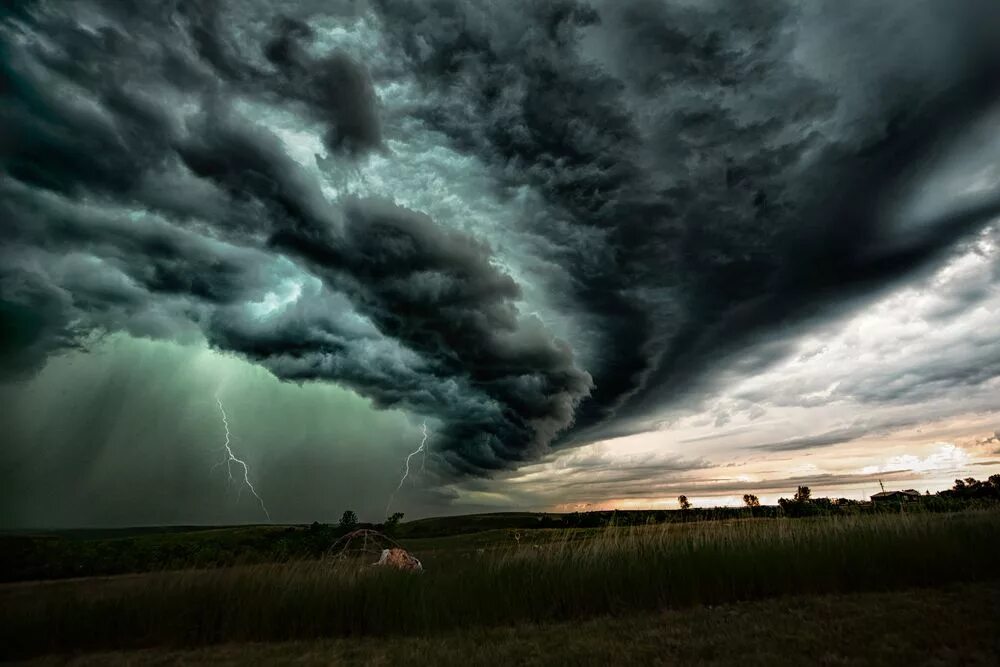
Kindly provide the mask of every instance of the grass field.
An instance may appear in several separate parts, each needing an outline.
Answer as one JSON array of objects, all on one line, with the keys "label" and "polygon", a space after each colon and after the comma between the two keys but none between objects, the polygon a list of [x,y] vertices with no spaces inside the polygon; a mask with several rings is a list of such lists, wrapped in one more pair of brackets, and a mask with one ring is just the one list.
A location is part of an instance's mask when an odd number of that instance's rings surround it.
[{"label": "grass field", "polygon": [[526,624],[440,633],[425,637],[362,637],[291,642],[227,644],[193,649],[162,648],[42,657],[27,663],[34,666],[113,667],[128,665],[134,667],[203,664],[218,665],[424,665],[470,667],[478,665],[597,666],[618,665],[739,665],[743,667],[770,667],[786,665],[878,666],[953,665],[992,667],[1000,663],[1000,581],[891,592],[803,596],[620,616],[602,616],[574,623]]},{"label": "grass field", "polygon": [[[0,532],[0,582],[71,578],[182,569],[223,568],[240,565],[314,560],[323,556],[332,544],[352,527],[316,523],[304,525],[185,526]],[[552,534],[554,529],[565,529],[559,534],[587,535],[604,526],[647,526],[653,524],[717,524],[752,518],[849,518],[899,514],[899,507],[888,505],[830,503],[829,499],[818,499],[791,507],[767,506],[748,508],[720,507],[683,510],[662,510],[600,511],[568,514],[509,512],[426,518],[389,526],[365,524],[361,526],[386,531],[393,537],[426,554],[455,553],[511,541],[513,530],[523,532],[526,541]],[[906,513],[953,513],[1000,508],[1000,499],[947,499],[939,496],[929,496],[906,509]]]},{"label": "grass field", "polygon": [[631,615],[789,596],[896,590],[995,580],[1000,574],[1000,511],[979,511],[944,515],[916,514],[705,522],[621,528],[529,531],[516,545],[508,531],[496,530],[469,535],[409,541],[404,544],[424,560],[427,571],[421,575],[385,571],[350,562],[311,561],[8,585],[0,587],[0,644],[9,656],[28,656],[61,651],[161,647],[178,648],[218,644],[340,637],[439,637],[508,626],[518,627],[619,615]]},{"label": "grass field", "polygon": [[[317,559],[345,531],[335,526],[315,524],[311,526],[252,525],[229,527],[198,526],[151,528],[90,529],[59,531],[24,531],[0,534],[0,582],[107,575],[174,569],[204,568]],[[434,550],[451,549],[458,544],[481,546],[485,542],[495,542],[505,530],[536,528],[544,517],[560,516],[508,512],[422,519],[394,527],[393,536],[419,546],[427,545]]]}]

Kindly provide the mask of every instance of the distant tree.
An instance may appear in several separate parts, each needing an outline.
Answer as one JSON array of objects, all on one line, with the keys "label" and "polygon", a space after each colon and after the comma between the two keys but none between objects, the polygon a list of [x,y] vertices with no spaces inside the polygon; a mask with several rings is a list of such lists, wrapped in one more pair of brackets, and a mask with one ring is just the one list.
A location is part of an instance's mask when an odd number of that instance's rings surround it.
[{"label": "distant tree", "polygon": [[746,506],[751,509],[760,506],[760,502],[758,497],[754,494],[748,494],[743,495],[743,500]]},{"label": "distant tree", "polygon": [[678,495],[678,502],[681,510],[686,510],[690,509],[691,505],[686,495]]},{"label": "distant tree", "polygon": [[391,529],[396,527],[402,520],[405,514],[401,512],[396,512],[387,518],[384,525],[386,529]]},{"label": "distant tree", "polygon": [[790,517],[814,516],[822,512],[821,508],[811,501],[796,500],[794,499],[790,500],[785,498],[780,498],[778,503],[783,515]]},{"label": "distant tree", "polygon": [[952,489],[939,492],[938,496],[945,499],[965,501],[1000,501],[1000,475],[993,475],[983,482],[974,478],[956,479]]},{"label": "distant tree", "polygon": [[793,500],[796,502],[805,502],[810,500],[811,496],[811,489],[807,486],[799,486],[794,496]]},{"label": "distant tree", "polygon": [[351,529],[358,525],[359,521],[355,512],[350,510],[346,510],[340,519],[339,526],[344,529]]}]

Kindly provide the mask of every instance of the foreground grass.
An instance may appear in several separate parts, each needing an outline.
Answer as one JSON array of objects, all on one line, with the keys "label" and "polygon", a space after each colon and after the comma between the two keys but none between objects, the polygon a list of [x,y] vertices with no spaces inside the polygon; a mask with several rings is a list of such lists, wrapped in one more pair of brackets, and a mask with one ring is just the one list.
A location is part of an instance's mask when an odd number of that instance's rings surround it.
[{"label": "foreground grass", "polygon": [[427,635],[463,629],[592,617],[608,614],[731,602],[786,595],[885,590],[987,580],[1000,576],[1000,512],[974,512],[950,515],[892,515],[801,520],[738,521],[605,530],[596,536],[560,530],[537,542],[438,562],[421,576],[345,564],[311,562],[198,571],[157,573],[120,578],[0,587],[0,644],[12,656],[73,649],[195,645],[361,635]]},{"label": "foreground grass", "polygon": [[29,664],[41,667],[66,664],[79,667],[127,665],[152,666],[199,664],[226,665],[280,664],[313,665],[361,664],[366,665],[517,665],[704,664],[753,666],[792,665],[1000,665],[1000,582],[975,585],[952,585],[944,588],[894,592],[799,597],[617,617],[601,617],[582,622],[480,629],[425,638],[364,638],[268,644],[232,644],[193,650],[146,650],[44,658]]}]

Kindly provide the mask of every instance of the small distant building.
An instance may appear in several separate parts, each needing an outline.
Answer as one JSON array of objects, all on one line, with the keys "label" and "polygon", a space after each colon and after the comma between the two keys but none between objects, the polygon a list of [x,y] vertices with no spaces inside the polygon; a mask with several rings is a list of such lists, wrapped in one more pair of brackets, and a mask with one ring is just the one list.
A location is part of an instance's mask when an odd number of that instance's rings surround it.
[{"label": "small distant building", "polygon": [[884,491],[871,496],[872,503],[884,503],[888,502],[895,503],[901,503],[919,501],[922,495],[917,491],[912,489],[899,491]]}]

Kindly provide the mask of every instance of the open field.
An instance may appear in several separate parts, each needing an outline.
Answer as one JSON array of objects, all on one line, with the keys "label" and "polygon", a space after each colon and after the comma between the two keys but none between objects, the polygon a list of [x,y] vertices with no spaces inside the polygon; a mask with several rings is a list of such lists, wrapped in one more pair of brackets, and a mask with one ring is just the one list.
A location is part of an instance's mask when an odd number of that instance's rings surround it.
[{"label": "open field", "polygon": [[644,615],[669,610],[790,596],[878,591],[992,581],[1000,577],[1000,511],[977,511],[952,514],[896,514],[806,519],[758,519],[602,529],[536,530],[524,534],[518,546],[505,530],[403,542],[426,562],[422,576],[381,570],[350,562],[304,561],[0,586],[0,644],[11,657],[64,651],[160,647],[182,648],[217,644],[341,637],[454,637],[463,632],[619,615]]},{"label": "open field", "polygon": [[[315,560],[324,556],[331,544],[352,528],[316,523],[304,525],[183,526],[61,530],[26,530],[0,533],[0,582],[71,578],[198,568],[221,568],[239,565]],[[724,507],[666,510],[598,511],[572,514],[509,512],[426,518],[390,526],[366,524],[357,525],[384,531],[426,557],[448,556],[512,543],[514,530],[521,532],[525,541],[547,540],[553,534],[578,538],[596,534],[606,526],[693,525],[709,522],[724,523],[749,519],[874,517],[900,514],[899,505],[834,504],[825,498],[788,507],[770,506],[747,508]],[[941,514],[1000,508],[1000,498],[946,498],[938,493],[906,507],[906,514]]]},{"label": "open field", "polygon": [[[118,574],[176,569],[203,568],[316,559],[323,556],[330,545],[346,531],[334,525],[316,523],[312,525],[284,526],[266,525],[58,530],[48,531],[19,531],[0,535],[0,581],[19,581]],[[573,515],[501,512],[420,519],[393,526],[391,534],[414,550],[451,553],[510,542],[513,530],[530,531],[569,527],[564,522]],[[671,521],[689,523],[708,518],[738,518],[746,514],[733,507],[682,513],[677,511],[631,512],[629,517],[640,523]],[[623,515],[610,512],[593,512],[585,515],[590,528],[601,526]],[[776,507],[759,509],[776,511]]]},{"label": "open field", "polygon": [[291,642],[230,644],[194,649],[149,649],[46,657],[26,663],[38,667],[69,664],[75,667],[156,666],[199,664],[219,665],[435,665],[463,667],[504,664],[529,665],[740,665],[744,667],[792,665],[882,666],[957,665],[984,667],[1000,664],[1000,582],[961,584],[932,589],[794,597],[620,616],[602,616],[574,623],[530,624],[442,633],[426,637],[362,637]]},{"label": "open field", "polygon": [[[178,569],[203,568],[316,559],[322,557],[332,543],[346,531],[336,526],[317,524],[310,526],[253,525],[222,527],[203,526],[181,527],[103,529],[56,531],[20,531],[0,535],[0,582],[82,577]],[[450,552],[492,545],[510,540],[509,530],[536,529],[557,515],[512,512],[423,519],[395,526],[391,535],[406,542],[412,549]]]}]

